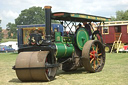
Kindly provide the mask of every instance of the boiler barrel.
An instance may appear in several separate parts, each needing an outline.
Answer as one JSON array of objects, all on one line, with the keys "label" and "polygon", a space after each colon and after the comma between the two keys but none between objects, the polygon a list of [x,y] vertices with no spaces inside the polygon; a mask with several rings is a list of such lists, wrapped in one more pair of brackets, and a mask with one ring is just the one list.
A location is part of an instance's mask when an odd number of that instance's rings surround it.
[{"label": "boiler barrel", "polygon": [[66,57],[71,57],[73,52],[74,52],[74,46],[73,45],[69,43],[70,44],[60,43],[55,43],[56,47],[56,56],[57,58]]}]

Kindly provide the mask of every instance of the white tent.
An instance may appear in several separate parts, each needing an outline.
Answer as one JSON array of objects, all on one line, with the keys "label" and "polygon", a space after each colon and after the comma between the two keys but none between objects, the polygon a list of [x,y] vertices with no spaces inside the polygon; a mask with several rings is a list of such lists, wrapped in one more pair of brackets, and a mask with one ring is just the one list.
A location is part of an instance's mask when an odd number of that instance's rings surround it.
[{"label": "white tent", "polygon": [[0,45],[4,45],[9,46],[16,50],[18,50],[18,43],[15,41],[9,41],[7,42],[1,43]]}]

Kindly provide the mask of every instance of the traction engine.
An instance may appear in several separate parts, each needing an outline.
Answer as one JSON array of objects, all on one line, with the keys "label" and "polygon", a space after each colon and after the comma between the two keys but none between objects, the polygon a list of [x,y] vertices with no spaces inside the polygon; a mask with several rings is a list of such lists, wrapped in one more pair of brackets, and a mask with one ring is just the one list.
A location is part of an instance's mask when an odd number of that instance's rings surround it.
[{"label": "traction engine", "polygon": [[46,6],[44,7],[45,11],[45,33],[40,32],[41,30],[36,29],[28,35],[27,43],[25,44],[23,43],[25,37],[21,36],[25,33],[22,31],[26,29],[18,29],[18,33],[19,37],[18,41],[23,42],[20,44],[19,42],[19,48],[18,53],[19,53],[15,63],[15,65],[13,68],[16,72],[16,74],[19,80],[24,81],[50,81],[54,79],[57,71],[58,67],[62,66],[62,70],[67,72],[76,70],[79,68],[83,67],[86,69],[84,70],[92,73],[101,71],[103,69],[105,62],[105,53],[103,44],[98,40],[91,40],[89,39],[89,35],[87,31],[84,27],[80,27],[74,34],[64,34],[57,29],[51,30],[51,8],[50,6]]}]

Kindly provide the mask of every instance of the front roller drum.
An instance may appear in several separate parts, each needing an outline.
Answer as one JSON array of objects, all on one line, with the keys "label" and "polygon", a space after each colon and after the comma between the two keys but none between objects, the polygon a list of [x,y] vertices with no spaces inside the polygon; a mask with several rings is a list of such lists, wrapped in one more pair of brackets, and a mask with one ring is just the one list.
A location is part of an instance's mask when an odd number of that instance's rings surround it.
[{"label": "front roller drum", "polygon": [[16,69],[16,74],[19,80],[24,81],[49,81],[53,79],[54,79],[56,73],[57,67],[49,68],[45,68],[47,63],[47,65],[55,64],[56,62],[56,60],[52,60],[52,63],[51,60],[49,57],[49,51],[38,51],[36,52],[21,52],[18,56],[16,60],[15,67],[15,68],[19,68],[20,69]]},{"label": "front roller drum", "polygon": [[82,64],[84,67],[86,71],[91,72],[98,72],[102,70],[104,66],[105,62],[105,52],[103,44],[99,41],[97,40],[90,40],[86,42],[83,48],[82,53],[82,59],[81,57]]}]

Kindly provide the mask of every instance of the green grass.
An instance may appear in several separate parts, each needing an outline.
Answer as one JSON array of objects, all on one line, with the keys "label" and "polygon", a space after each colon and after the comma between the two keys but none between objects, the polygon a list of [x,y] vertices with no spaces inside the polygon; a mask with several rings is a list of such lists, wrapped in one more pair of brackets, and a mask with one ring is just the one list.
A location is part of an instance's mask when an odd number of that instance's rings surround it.
[{"label": "green grass", "polygon": [[17,39],[2,39],[1,43],[11,41],[17,41]]},{"label": "green grass", "polygon": [[78,71],[70,72],[58,71],[56,77],[56,79],[50,82],[22,82],[17,79],[16,75],[14,70],[12,70],[12,67],[15,63],[16,58],[17,54],[9,53],[0,53],[0,85],[128,85],[128,53],[124,53],[114,54],[116,53],[110,54],[111,53],[106,54],[106,62],[104,68],[101,72],[93,73],[89,73],[85,72],[83,68],[76,70]]}]

